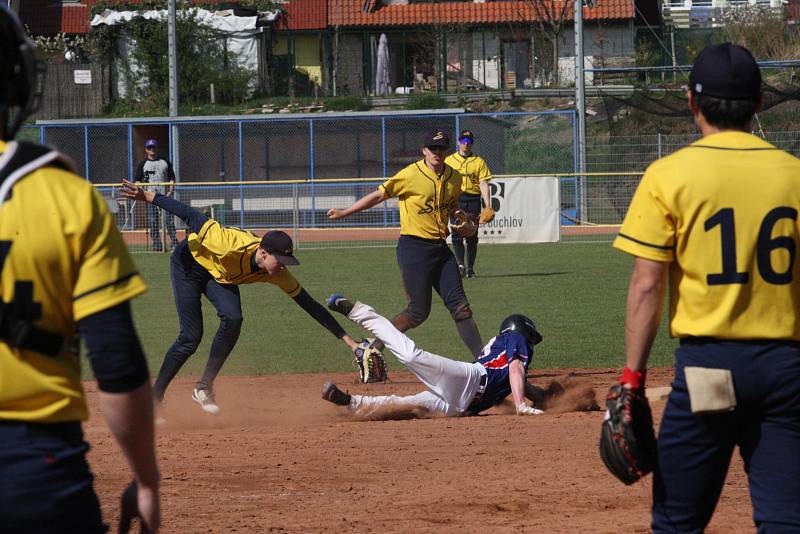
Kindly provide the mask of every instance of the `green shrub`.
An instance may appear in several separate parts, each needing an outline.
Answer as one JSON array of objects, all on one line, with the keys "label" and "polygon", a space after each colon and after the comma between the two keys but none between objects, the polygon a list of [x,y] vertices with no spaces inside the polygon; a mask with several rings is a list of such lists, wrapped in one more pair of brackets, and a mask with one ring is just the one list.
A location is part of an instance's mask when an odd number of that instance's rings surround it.
[{"label": "green shrub", "polygon": [[325,100],[324,105],[326,110],[335,111],[366,111],[370,109],[370,105],[359,96],[343,96],[341,97],[333,97]]},{"label": "green shrub", "polygon": [[423,109],[439,109],[448,107],[447,101],[440,95],[429,93],[424,93],[410,96],[405,107],[410,110]]}]

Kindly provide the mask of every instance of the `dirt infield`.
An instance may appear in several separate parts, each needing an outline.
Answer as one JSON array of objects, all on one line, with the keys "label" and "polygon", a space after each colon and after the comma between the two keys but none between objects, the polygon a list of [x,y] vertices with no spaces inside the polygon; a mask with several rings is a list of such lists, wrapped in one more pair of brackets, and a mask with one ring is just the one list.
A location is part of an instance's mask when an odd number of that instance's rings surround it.
[{"label": "dirt infield", "polygon": [[[513,416],[511,406],[502,405],[479,417],[390,420],[354,420],[345,409],[320,400],[320,389],[328,375],[293,375],[258,377],[222,377],[217,384],[217,396],[223,411],[217,418],[203,413],[189,398],[193,382],[184,378],[171,385],[163,415],[167,422],[158,427],[158,445],[163,484],[163,531],[168,533],[353,532],[468,532],[627,533],[648,531],[651,478],[627,488],[608,474],[596,451],[602,412],[571,412],[569,392],[594,388],[601,396],[618,376],[618,370],[576,370],[569,380],[568,395],[544,415],[533,417]],[[130,475],[98,411],[95,386],[87,382],[93,418],[84,428],[93,448],[90,457],[106,520],[115,522],[117,497]],[[741,461],[735,458],[709,533],[753,532],[749,497]],[[410,373],[394,373],[390,384],[355,385],[353,374],[330,376],[354,393],[417,393],[423,388]],[[568,370],[534,373],[532,382],[545,388],[552,379],[562,380]],[[672,374],[668,368],[649,373],[650,386],[668,386]],[[664,401],[653,403],[657,422],[663,410]]]}]

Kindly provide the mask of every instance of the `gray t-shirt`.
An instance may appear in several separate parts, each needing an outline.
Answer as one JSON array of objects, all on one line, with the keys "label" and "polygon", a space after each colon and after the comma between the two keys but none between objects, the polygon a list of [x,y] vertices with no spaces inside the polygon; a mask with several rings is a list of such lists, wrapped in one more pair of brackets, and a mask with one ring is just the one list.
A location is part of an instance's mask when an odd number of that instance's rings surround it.
[{"label": "gray t-shirt", "polygon": [[[163,158],[158,158],[154,160],[145,159],[139,165],[135,174],[135,181],[147,183],[156,184],[175,180],[175,175],[171,163]],[[166,195],[167,189],[166,185],[158,185],[147,189]]]}]

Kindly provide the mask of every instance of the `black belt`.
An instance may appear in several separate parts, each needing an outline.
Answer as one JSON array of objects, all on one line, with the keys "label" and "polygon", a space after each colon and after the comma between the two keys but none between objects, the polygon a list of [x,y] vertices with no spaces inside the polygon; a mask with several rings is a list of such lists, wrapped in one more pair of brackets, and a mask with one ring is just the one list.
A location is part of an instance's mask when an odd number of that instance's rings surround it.
[{"label": "black belt", "polygon": [[8,420],[0,420],[0,437],[5,439],[29,437],[31,438],[44,437],[60,437],[70,439],[81,439],[83,435],[80,421],[75,421],[55,423],[42,423],[30,421]]}]

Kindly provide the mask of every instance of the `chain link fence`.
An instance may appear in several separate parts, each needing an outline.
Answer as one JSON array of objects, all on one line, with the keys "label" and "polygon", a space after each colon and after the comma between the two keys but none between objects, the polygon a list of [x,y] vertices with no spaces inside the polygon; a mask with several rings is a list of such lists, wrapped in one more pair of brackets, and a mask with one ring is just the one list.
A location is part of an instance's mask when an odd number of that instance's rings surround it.
[{"label": "chain link fence", "polygon": [[[328,221],[327,210],[332,207],[346,207],[405,166],[421,158],[421,135],[433,127],[447,130],[454,139],[460,130],[470,129],[476,134],[475,152],[485,158],[494,175],[560,175],[563,240],[609,240],[622,220],[643,171],[651,162],[693,142],[697,135],[645,135],[587,139],[586,188],[577,187],[573,112],[564,113],[414,114],[404,112],[384,115],[373,114],[258,120],[238,119],[168,123],[148,122],[144,119],[88,124],[46,124],[22,129],[21,139],[51,144],[75,160],[79,172],[96,184],[115,211],[120,226],[138,248],[168,249],[171,227],[164,215],[156,217],[144,207],[116,201],[113,185],[132,178],[146,138],[160,137],[165,154],[173,160],[177,175],[176,198],[211,215],[225,224],[257,231],[280,227],[292,233],[300,246],[381,245],[394,242],[399,222],[396,200],[335,223]],[[800,157],[800,132],[767,132],[763,137],[782,149]],[[181,221],[175,221],[178,235],[182,235]]]}]

